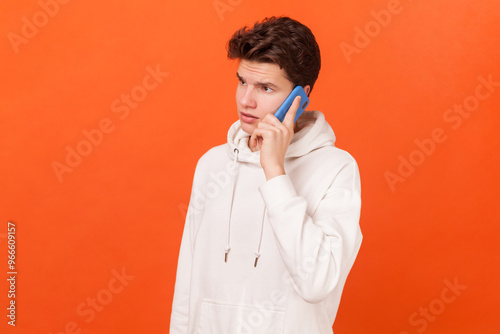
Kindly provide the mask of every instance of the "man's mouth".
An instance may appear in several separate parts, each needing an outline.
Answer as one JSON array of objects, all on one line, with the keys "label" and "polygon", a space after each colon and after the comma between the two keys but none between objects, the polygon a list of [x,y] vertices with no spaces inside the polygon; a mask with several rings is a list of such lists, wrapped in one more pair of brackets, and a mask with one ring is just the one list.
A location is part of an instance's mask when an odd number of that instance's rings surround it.
[{"label": "man's mouth", "polygon": [[253,116],[253,115],[241,112],[241,114],[248,117],[256,118],[258,117]]}]

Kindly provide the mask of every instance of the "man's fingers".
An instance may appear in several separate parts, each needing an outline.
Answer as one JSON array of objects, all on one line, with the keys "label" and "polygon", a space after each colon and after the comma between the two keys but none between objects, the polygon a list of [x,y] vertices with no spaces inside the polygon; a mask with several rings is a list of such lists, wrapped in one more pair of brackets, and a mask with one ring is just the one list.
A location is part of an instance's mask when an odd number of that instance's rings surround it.
[{"label": "man's fingers", "polygon": [[250,147],[254,147],[258,144],[262,144],[263,139],[273,135],[281,130],[279,130],[279,129],[274,126],[267,124],[261,122],[260,124],[259,122],[259,128],[255,129],[250,137],[249,142]]},{"label": "man's fingers", "polygon": [[250,137],[249,143],[251,147],[255,147],[258,143],[259,138],[262,137],[263,137],[263,132],[261,128],[256,128],[258,129],[255,129]]},{"label": "man's fingers", "polygon": [[255,129],[254,131],[250,137],[249,143],[250,145],[250,147],[255,147],[257,139],[257,135]]},{"label": "man's fingers", "polygon": [[283,119],[283,124],[289,128],[293,128],[293,126],[295,118],[296,113],[300,105],[301,100],[301,96],[297,96],[294,100],[288,111],[285,116],[284,121]]}]

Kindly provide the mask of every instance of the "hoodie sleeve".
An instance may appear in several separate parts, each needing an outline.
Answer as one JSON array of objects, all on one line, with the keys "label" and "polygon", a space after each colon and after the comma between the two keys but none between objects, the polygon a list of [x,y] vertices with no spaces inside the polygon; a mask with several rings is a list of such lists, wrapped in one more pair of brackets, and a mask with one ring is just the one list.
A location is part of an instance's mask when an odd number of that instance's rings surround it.
[{"label": "hoodie sleeve", "polygon": [[190,235],[190,212],[191,207],[189,207],[183,231],[178,261],[176,277],[170,322],[170,329],[169,333],[174,334],[188,334],[188,329],[189,300],[190,294],[190,282],[192,258],[192,253]]},{"label": "hoodie sleeve", "polygon": [[169,333],[174,334],[188,334],[189,312],[190,288],[193,247],[193,232],[197,223],[197,218],[203,210],[203,202],[202,197],[198,196],[198,188],[203,183],[200,179],[200,163],[203,157],[198,161],[194,176],[190,199],[182,236],[178,260],[176,277],[170,322],[170,329]]},{"label": "hoodie sleeve", "polygon": [[328,297],[340,283],[341,287],[352,266],[361,244],[362,236],[359,225],[360,211],[361,204],[359,171],[356,163],[351,156],[339,169],[327,191],[322,198],[313,216],[309,216],[306,211],[307,203],[305,198],[298,195],[288,175],[281,175],[268,180],[259,188],[267,209],[268,219],[274,233],[281,256],[292,278],[293,285],[300,296],[306,301],[312,303],[319,303]]}]

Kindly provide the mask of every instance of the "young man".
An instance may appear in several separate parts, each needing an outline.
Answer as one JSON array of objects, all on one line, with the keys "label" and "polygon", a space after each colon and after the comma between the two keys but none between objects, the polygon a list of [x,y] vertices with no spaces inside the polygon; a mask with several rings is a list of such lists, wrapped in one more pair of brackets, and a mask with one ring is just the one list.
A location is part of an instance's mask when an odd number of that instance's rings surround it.
[{"label": "young man", "polygon": [[237,72],[236,106],[239,118],[229,129],[226,144],[212,148],[199,159],[195,171],[191,196],[180,248],[171,317],[170,333],[214,333],[218,334],[253,333],[294,334],[331,333],[345,281],[357,255],[362,239],[359,223],[361,201],[358,166],[352,156],[334,146],[335,138],[334,132],[320,111],[306,111],[293,123],[301,98],[295,99],[282,124],[273,114],[296,85],[301,85],[309,95],[320,71],[320,52],[313,35],[307,27],[287,17],[272,17],[254,25],[253,29],[243,28],[234,34],[228,44],[228,57],[240,60]]}]

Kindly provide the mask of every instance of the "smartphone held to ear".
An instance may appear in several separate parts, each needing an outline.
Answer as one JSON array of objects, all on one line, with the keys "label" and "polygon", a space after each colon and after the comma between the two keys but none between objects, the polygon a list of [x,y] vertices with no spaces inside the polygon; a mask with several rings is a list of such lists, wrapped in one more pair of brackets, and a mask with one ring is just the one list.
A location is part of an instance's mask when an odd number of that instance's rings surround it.
[{"label": "smartphone held to ear", "polygon": [[296,86],[293,90],[285,100],[274,115],[276,117],[277,117],[282,123],[288,110],[297,96],[301,96],[300,106],[297,111],[295,116],[294,123],[300,116],[308,105],[309,103],[309,99],[302,86]]}]

